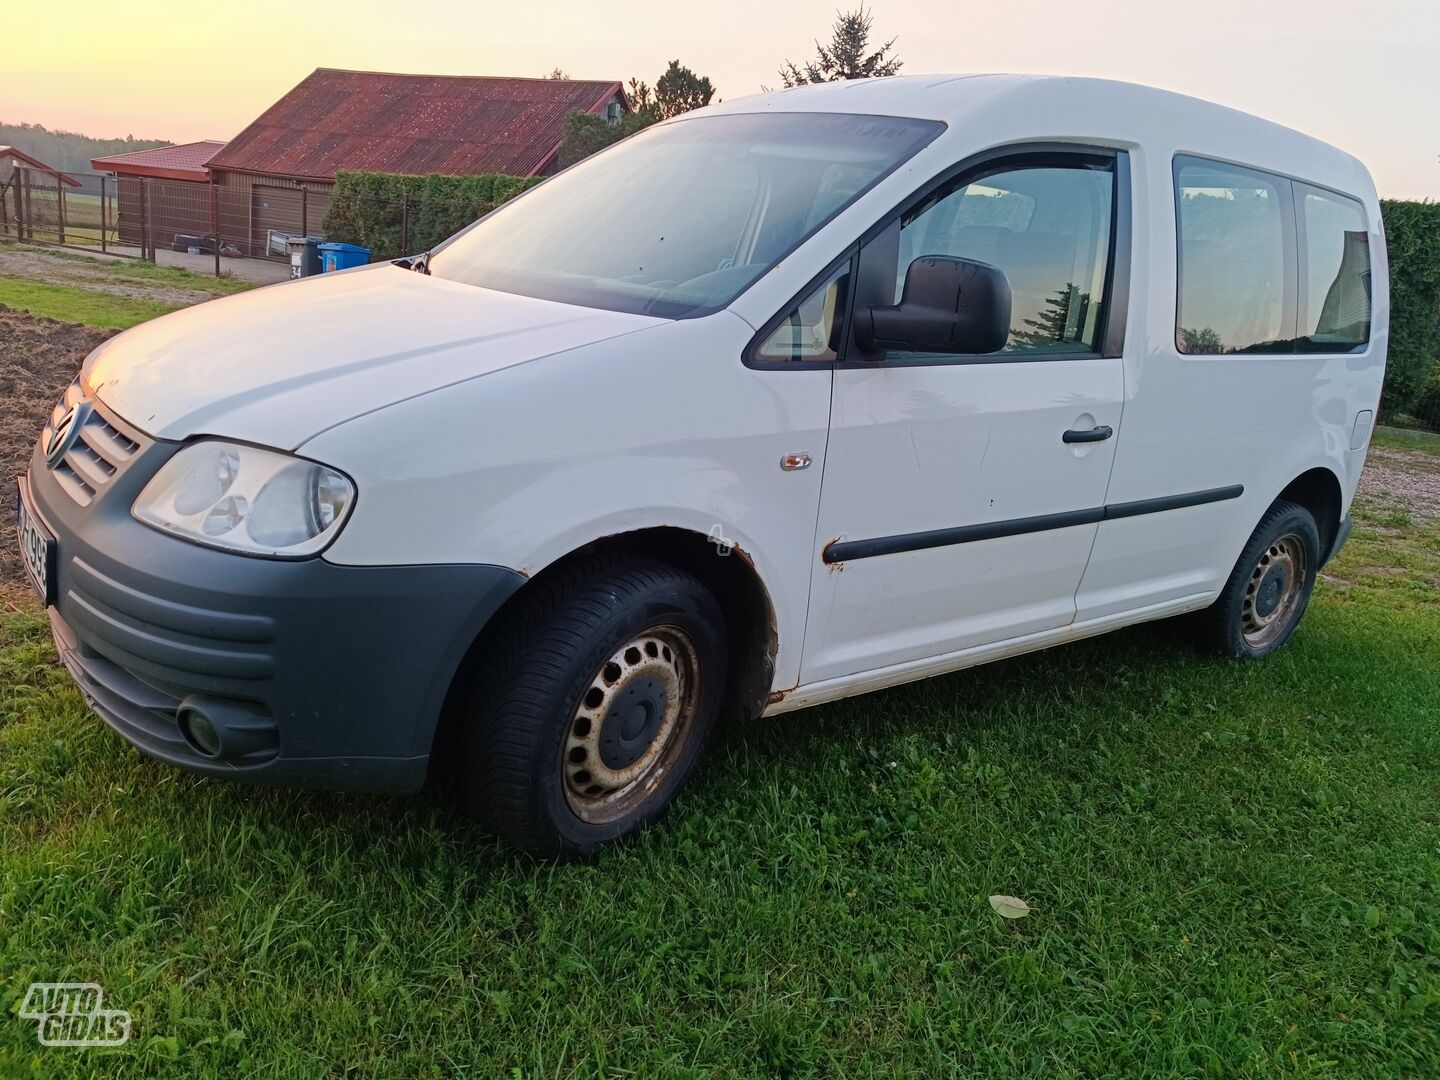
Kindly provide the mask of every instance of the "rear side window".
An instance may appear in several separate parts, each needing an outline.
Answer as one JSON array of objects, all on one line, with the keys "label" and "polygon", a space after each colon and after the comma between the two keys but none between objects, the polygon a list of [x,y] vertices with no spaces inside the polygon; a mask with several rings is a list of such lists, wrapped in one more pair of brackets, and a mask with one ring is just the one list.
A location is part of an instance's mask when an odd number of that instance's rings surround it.
[{"label": "rear side window", "polygon": [[1289,180],[1246,169],[1189,157],[1175,158],[1178,227],[1179,281],[1176,344],[1182,354],[1209,354],[1290,351],[1287,302],[1291,287],[1286,279],[1287,233],[1289,229]]},{"label": "rear side window", "polygon": [[1367,225],[1363,206],[1356,200],[1297,183],[1294,187],[1302,232],[1302,266],[1303,286],[1300,297],[1298,348],[1311,352],[1347,352],[1368,344],[1371,318],[1371,275]]}]

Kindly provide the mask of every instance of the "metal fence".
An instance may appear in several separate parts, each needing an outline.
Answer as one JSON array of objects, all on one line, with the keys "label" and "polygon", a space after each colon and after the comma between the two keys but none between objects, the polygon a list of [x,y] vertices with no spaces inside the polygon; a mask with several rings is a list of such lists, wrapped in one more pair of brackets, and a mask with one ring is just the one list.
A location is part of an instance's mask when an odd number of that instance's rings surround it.
[{"label": "metal fence", "polygon": [[67,174],[63,177],[36,169],[17,168],[8,179],[0,175],[0,240],[61,247],[147,261],[221,276],[234,275],[260,280],[278,280],[289,273],[288,241],[294,236],[324,238],[323,223],[330,192],[290,187],[243,186],[229,189],[212,181],[192,181],[125,175]]},{"label": "metal fence", "polygon": [[1382,411],[1381,422],[1391,427],[1408,428],[1440,435],[1440,365],[1438,365],[1427,386],[1418,397],[1401,409]]},{"label": "metal fence", "polygon": [[[0,175],[0,239],[63,247],[152,262],[222,276],[239,276],[258,281],[283,279],[290,271],[289,241],[294,237],[325,239],[325,219],[332,200],[332,187],[230,176],[222,180],[192,181],[127,175],[67,174],[70,183],[53,173],[18,167],[8,179]],[[372,226],[379,222],[377,258],[410,253],[417,215],[410,196],[365,199],[360,216]]]},{"label": "metal fence", "polygon": [[92,250],[121,255],[128,253],[119,249],[117,187],[115,178],[97,174],[81,177],[57,174],[17,167],[9,178],[0,176],[0,239]]}]

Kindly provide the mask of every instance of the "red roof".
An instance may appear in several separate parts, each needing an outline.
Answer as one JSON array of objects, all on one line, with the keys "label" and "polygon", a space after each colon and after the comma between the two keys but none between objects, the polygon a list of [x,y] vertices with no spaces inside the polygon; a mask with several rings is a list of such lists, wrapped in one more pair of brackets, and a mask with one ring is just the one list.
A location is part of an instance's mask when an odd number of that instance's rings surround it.
[{"label": "red roof", "polygon": [[14,158],[24,162],[26,166],[55,176],[71,187],[81,187],[81,182],[69,174],[62,172],[43,162],[10,145],[0,145],[0,159],[9,158]]},{"label": "red roof", "polygon": [[210,161],[210,168],[276,174],[290,177],[332,179],[338,170],[461,175],[496,173],[526,176],[539,172],[553,156],[562,137],[565,116],[572,111],[595,112],[623,93],[620,82],[484,77],[429,76],[345,71],[319,68],[237,136]]},{"label": "red roof", "polygon": [[206,164],[214,154],[226,145],[223,141],[203,140],[194,142],[101,157],[92,160],[91,165],[97,171],[203,182],[208,179]]}]

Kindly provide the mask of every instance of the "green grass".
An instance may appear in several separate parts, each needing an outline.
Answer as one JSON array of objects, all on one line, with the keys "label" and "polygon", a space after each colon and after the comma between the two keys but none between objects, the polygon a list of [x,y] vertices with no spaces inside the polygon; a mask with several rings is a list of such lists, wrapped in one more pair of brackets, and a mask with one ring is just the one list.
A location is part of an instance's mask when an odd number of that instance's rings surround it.
[{"label": "green grass", "polygon": [[258,287],[255,283],[229,276],[217,277],[174,267],[162,266],[138,259],[99,259],[80,253],[40,246],[16,244],[0,248],[0,253],[9,250],[42,254],[50,258],[81,265],[88,270],[103,271],[106,277],[121,283],[130,282],[168,286],[209,293],[214,296],[229,295]]},{"label": "green grass", "polygon": [[[234,277],[220,277],[172,267],[162,266],[139,260],[129,260],[115,263],[110,275],[119,281],[129,281],[171,286],[209,293],[213,296],[224,296],[246,291],[258,287],[255,283]],[[76,256],[83,259],[87,256]]]},{"label": "green grass", "polygon": [[[0,1068],[26,1075],[505,1076],[1440,1076],[1440,534],[1394,513],[1363,515],[1293,643],[1267,662],[1244,666],[1197,657],[1162,624],[723,732],[696,780],[665,825],[589,865],[541,865],[505,850],[425,797],[408,800],[257,791],[191,778],[139,757],[91,716],[55,661],[41,620],[17,613],[0,622]],[[31,1026],[9,1015],[30,980],[96,980],[136,1018],[133,1044],[117,1051],[38,1049]],[[987,905],[990,893],[1018,894],[1036,907],[1030,919],[1005,923]]]},{"label": "green grass", "polygon": [[1418,431],[1411,432],[1396,428],[1377,428],[1372,435],[1372,444],[1389,448],[1419,451],[1440,456],[1440,434]]},{"label": "green grass", "polygon": [[0,304],[38,316],[104,328],[125,329],[176,309],[174,305],[74,287],[49,284],[16,277],[0,276]]}]

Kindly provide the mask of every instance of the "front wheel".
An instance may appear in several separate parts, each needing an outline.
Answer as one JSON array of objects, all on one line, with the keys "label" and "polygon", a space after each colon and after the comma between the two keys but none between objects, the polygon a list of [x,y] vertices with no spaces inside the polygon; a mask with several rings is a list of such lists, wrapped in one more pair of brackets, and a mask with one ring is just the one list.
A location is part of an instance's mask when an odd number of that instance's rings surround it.
[{"label": "front wheel", "polygon": [[724,618],[709,591],[690,574],[654,560],[630,559],[565,566],[532,584],[496,629],[489,648],[463,688],[458,781],[469,811],[503,838],[540,855],[591,855],[607,843],[651,824],[661,816],[692,771],[713,727],[727,676]]},{"label": "front wheel", "polygon": [[1205,641],[1223,654],[1238,659],[1258,659],[1276,651],[1290,638],[1309,604],[1320,562],[1320,534],[1312,513],[1289,501],[1278,501],[1267,511],[1246,546],[1219,597],[1201,616],[1199,624]]}]

